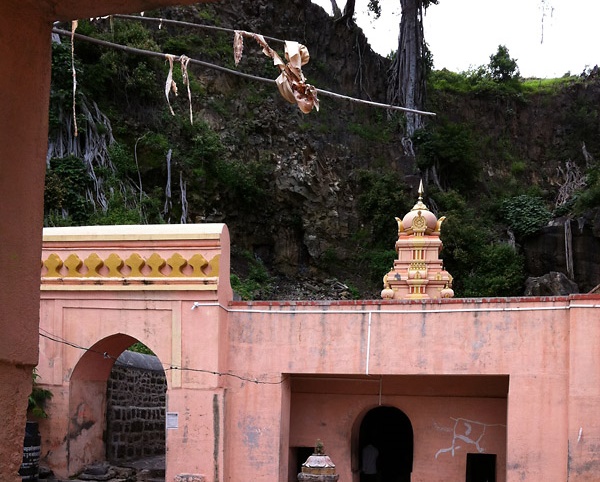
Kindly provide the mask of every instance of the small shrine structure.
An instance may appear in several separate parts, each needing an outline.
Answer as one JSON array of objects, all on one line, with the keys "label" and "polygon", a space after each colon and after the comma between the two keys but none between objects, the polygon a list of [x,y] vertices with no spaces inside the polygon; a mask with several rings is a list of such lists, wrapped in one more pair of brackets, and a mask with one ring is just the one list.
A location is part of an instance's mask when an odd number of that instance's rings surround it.
[{"label": "small shrine structure", "polygon": [[336,471],[335,465],[329,456],[325,454],[322,441],[318,440],[316,444],[314,453],[302,464],[301,471],[298,475],[297,482],[335,482],[339,479],[339,475]]},{"label": "small shrine structure", "polygon": [[384,277],[384,288],[381,293],[382,299],[425,299],[450,298],[455,295],[451,288],[452,282],[452,277],[443,267],[443,262],[439,257],[442,247],[442,242],[440,238],[441,227],[445,217],[437,218],[423,202],[423,184],[421,180],[419,187],[419,195],[417,203],[402,219],[395,217],[398,224],[398,239],[395,244],[395,248],[398,255],[391,269]]}]

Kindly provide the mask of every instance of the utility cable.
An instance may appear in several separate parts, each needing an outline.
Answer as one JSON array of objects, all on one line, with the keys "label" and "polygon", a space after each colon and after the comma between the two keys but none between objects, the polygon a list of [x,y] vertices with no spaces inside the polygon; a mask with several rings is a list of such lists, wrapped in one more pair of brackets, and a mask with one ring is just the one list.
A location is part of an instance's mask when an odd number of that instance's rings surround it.
[{"label": "utility cable", "polygon": [[[289,379],[289,376],[285,376],[280,380],[275,382],[246,377],[235,373],[225,372],[221,372],[203,369],[180,366],[170,363],[165,363],[161,361],[164,371],[173,371],[177,370],[216,375],[220,377],[230,377],[251,383],[267,385],[278,385],[282,384]],[[75,348],[83,351],[97,354],[105,359],[110,359],[116,362],[119,358],[109,354],[108,352],[102,352],[89,347],[82,346],[51,333],[41,328],[40,329],[39,335],[44,338],[54,342]]]},{"label": "utility cable", "polygon": [[[194,28],[231,33],[235,33],[236,30],[228,28],[202,24],[197,24],[189,22],[167,19],[163,18],[149,17],[138,15],[115,14],[111,16],[114,18],[152,22],[159,22],[159,30],[162,24],[169,24]],[[263,38],[271,42],[285,43],[285,41],[277,38],[262,35]]]},{"label": "utility cable", "polygon": [[[131,47],[75,33],[54,27],[52,32],[62,36],[73,37],[79,40],[84,41],[129,53],[165,59],[171,58],[174,62],[180,62],[183,56],[178,56]],[[359,99],[316,88],[318,94],[324,96],[344,100],[355,103],[393,110],[395,110],[428,116],[435,116],[435,113],[398,106]],[[251,80],[276,85],[276,80],[261,77],[241,72],[211,63],[190,58],[189,63],[195,65],[242,77]]]}]

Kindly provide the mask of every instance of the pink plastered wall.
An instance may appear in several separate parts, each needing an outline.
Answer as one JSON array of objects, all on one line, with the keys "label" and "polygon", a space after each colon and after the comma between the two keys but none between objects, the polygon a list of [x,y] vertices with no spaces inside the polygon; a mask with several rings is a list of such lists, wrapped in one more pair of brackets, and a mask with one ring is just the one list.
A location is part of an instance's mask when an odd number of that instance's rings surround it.
[{"label": "pink plastered wall", "polygon": [[[227,324],[218,297],[232,298],[229,283],[229,240],[225,225],[216,225],[206,232],[206,227],[192,228],[143,227],[133,234],[133,242],[114,236],[119,227],[97,228],[94,235],[104,239],[87,242],[80,240],[84,229],[46,230],[43,250],[40,355],[38,369],[42,383],[56,394],[48,408],[51,417],[41,425],[43,458],[59,476],[70,476],[78,473],[88,464],[105,459],[103,438],[106,425],[106,381],[116,358],[131,344],[140,341],[152,350],[163,364],[168,385],[166,410],[178,416],[178,426],[167,431],[167,476],[171,479],[181,473],[207,475],[220,480],[218,469],[222,470],[224,398],[221,378],[216,374],[225,370],[222,347],[226,346]],[[177,253],[187,260],[201,254],[207,261],[218,259],[211,272],[195,274],[188,270],[173,276],[167,271],[162,275],[128,277],[127,271],[121,276],[112,276],[105,270],[90,278],[84,268],[69,272],[65,265],[50,276],[45,262],[54,254],[63,261],[73,254],[83,261],[93,254],[105,261],[111,254],[127,260],[133,253],[146,261],[157,252],[163,260]],[[146,237],[143,247],[139,241],[140,237]]]},{"label": "pink plastered wall", "polygon": [[[569,419],[594,418],[590,403],[598,403],[596,388],[581,389],[598,376],[595,342],[600,334],[596,326],[597,296],[546,299],[534,298],[421,302],[274,303],[232,304],[230,315],[230,370],[248,373],[251,367],[266,380],[324,375],[339,377],[364,375],[389,377],[402,376],[410,387],[410,376],[431,376],[431,394],[419,382],[417,390],[409,396],[402,394],[383,395],[383,403],[399,408],[411,419],[415,433],[414,480],[453,480],[465,471],[465,443],[451,455],[444,451],[435,458],[437,451],[451,446],[447,431],[455,420],[470,420],[471,426],[486,427],[485,443],[479,446],[484,452],[497,454],[498,480],[538,480],[551,474],[561,480],[567,477],[569,448],[579,429],[569,427]],[[238,423],[228,424],[232,445],[228,445],[237,462],[231,466],[236,480],[257,464],[274,474],[278,461],[268,467],[277,437],[268,431],[286,423],[278,402],[291,392],[291,420],[288,447],[312,445],[317,438],[324,439],[329,453],[346,477],[351,475],[353,451],[350,428],[360,417],[361,411],[374,406],[376,395],[369,397],[332,393],[321,387],[300,395],[292,389],[259,388],[234,382],[228,412]],[[435,387],[440,376],[481,376],[481,395],[470,385],[461,388],[459,383],[449,395],[436,395]],[[590,445],[579,450],[584,460],[595,460],[594,445],[598,432],[591,420],[588,425]],[[570,370],[575,361],[586,364],[587,375],[577,374],[579,395],[573,392]],[[571,341],[576,333],[584,334],[585,350],[573,354]],[[498,394],[498,387],[486,386],[487,380],[497,376],[506,377],[507,387]],[[251,446],[247,432],[251,428],[265,443]],[[319,413],[319,423],[303,423],[310,412]],[[586,480],[587,474],[571,471],[570,476]],[[576,406],[579,412],[575,417],[572,411]],[[441,391],[448,391],[444,381]]]},{"label": "pink plastered wall", "polygon": [[292,397],[292,420],[290,434],[290,447],[314,446],[316,438],[322,439],[343,480],[358,480],[357,470],[359,466],[357,440],[352,436],[365,412],[380,406],[397,408],[409,418],[414,434],[414,446],[412,482],[429,481],[465,480],[467,453],[485,453],[497,455],[498,481],[505,481],[506,441],[506,399],[498,398],[454,397],[436,397],[385,395],[380,401],[377,395],[355,395],[294,393]]},{"label": "pink plastered wall", "polygon": [[[193,474],[207,481],[294,481],[300,450],[322,440],[343,481],[359,482],[361,425],[377,407],[389,407],[409,421],[412,440],[412,482],[465,480],[468,454],[495,454],[496,480],[500,481],[593,480],[599,470],[597,452],[600,430],[594,413],[600,398],[599,384],[600,336],[597,313],[600,297],[594,295],[547,298],[463,299],[416,301],[232,302],[228,285],[228,252],[219,266],[219,278],[196,289],[158,280],[150,289],[117,289],[113,279],[103,291],[82,280],[83,290],[59,289],[55,279],[42,291],[41,328],[83,347],[93,347],[98,353],[84,355],[74,347],[41,339],[40,374],[57,396],[50,405],[51,417],[43,426],[44,455],[62,471],[71,473],[103,455],[100,440],[104,422],[102,386],[113,357],[137,339],[153,349],[165,366],[168,384],[167,411],[178,415],[178,426],[166,430],[167,479],[182,474]],[[145,246],[145,256],[152,254],[152,246]]]}]

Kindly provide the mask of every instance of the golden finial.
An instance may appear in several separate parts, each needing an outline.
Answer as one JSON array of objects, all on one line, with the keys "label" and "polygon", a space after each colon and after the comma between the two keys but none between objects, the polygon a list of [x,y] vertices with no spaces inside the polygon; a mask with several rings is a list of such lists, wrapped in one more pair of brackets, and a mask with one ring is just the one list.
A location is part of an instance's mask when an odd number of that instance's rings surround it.
[{"label": "golden finial", "polygon": [[429,211],[428,207],[423,203],[423,197],[424,191],[422,179],[421,178],[418,190],[419,197],[417,202],[412,209],[412,211],[420,210],[424,210]]}]

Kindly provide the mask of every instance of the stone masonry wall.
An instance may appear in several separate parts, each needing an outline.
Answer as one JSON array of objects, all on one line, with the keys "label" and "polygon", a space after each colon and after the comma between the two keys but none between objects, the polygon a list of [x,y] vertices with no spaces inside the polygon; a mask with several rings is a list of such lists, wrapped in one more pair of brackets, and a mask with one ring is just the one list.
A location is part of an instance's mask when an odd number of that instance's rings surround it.
[{"label": "stone masonry wall", "polygon": [[124,365],[116,362],[112,370],[107,385],[107,414],[106,453],[108,461],[115,462],[165,454],[165,432],[166,378],[163,370],[154,370]]}]

